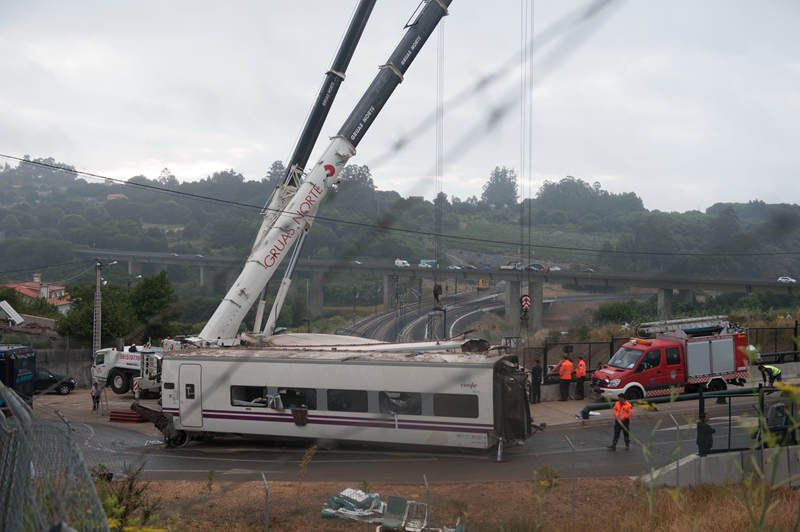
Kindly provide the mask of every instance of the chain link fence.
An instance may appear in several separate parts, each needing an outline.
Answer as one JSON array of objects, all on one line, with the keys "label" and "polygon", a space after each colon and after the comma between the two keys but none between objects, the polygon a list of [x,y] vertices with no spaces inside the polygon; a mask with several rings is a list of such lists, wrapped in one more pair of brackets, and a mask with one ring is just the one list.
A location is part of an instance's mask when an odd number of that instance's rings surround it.
[{"label": "chain link fence", "polygon": [[109,531],[107,520],[79,448],[71,436],[69,428],[63,423],[36,418],[30,409],[17,394],[0,383],[0,397],[3,403],[0,415],[0,530],[11,532],[24,531],[48,531],[60,522],[78,531]]}]

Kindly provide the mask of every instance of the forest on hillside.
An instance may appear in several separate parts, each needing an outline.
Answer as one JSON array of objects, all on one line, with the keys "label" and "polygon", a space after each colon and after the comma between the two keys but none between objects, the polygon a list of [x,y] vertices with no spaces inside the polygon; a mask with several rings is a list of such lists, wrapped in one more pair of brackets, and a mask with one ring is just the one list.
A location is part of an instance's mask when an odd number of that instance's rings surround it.
[{"label": "forest on hillside", "polygon": [[[338,260],[391,260],[400,256],[412,262],[437,256],[444,267],[454,257],[480,253],[496,257],[494,265],[516,257],[575,268],[592,267],[608,271],[655,272],[717,276],[753,276],[768,279],[800,273],[800,206],[793,204],[768,204],[755,199],[747,203],[716,203],[704,211],[668,212],[646,210],[635,191],[617,194],[604,190],[600,183],[569,177],[545,182],[533,198],[520,200],[515,172],[503,166],[485,170],[487,178],[481,197],[462,198],[442,193],[433,201],[376,189],[369,167],[349,164],[343,171],[341,181],[323,205],[303,249],[302,257]],[[94,272],[89,260],[76,258],[73,247],[173,252],[183,254],[247,256],[260,222],[260,213],[285,171],[281,161],[274,162],[260,180],[247,180],[233,169],[221,170],[198,181],[181,182],[167,168],[154,180],[139,175],[124,182],[92,178],[76,172],[72,166],[47,158],[0,165],[0,282],[28,280],[32,272],[43,270],[49,282],[92,283]],[[182,299],[193,298],[196,315],[183,315],[189,322],[211,312],[230,275],[219,271],[208,287],[198,289],[196,268],[170,266],[169,275]],[[350,301],[353,279],[326,284],[326,299]],[[363,281],[363,288],[363,303],[370,303],[380,295]],[[108,278],[125,283],[127,273],[108,270]],[[436,225],[441,225],[439,246],[434,246]]]}]

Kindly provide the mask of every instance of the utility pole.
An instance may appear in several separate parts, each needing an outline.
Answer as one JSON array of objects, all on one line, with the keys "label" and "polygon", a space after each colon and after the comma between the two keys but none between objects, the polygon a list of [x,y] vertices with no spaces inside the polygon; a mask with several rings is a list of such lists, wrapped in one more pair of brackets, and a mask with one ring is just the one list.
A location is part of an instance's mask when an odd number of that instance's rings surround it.
[{"label": "utility pole", "polygon": [[[103,264],[100,262],[99,258],[95,257],[96,283],[96,288],[94,302],[93,337],[93,348],[92,357],[101,347],[101,293],[102,283],[101,272]],[[119,262],[115,260],[108,264],[113,265]]]},{"label": "utility pole", "polygon": [[101,276],[102,264],[98,258],[95,258],[96,284],[96,288],[94,302],[93,338],[93,348],[92,357],[101,347]]}]

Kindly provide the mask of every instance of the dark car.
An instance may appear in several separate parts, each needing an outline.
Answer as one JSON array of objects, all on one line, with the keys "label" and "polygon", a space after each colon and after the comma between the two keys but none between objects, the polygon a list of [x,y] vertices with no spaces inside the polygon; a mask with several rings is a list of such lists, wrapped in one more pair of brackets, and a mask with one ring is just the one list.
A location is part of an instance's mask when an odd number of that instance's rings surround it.
[{"label": "dark car", "polygon": [[35,393],[48,392],[54,392],[63,395],[69,394],[77,385],[75,379],[55,374],[44,368],[37,368],[34,380]]},{"label": "dark car", "polygon": [[537,263],[533,263],[526,266],[526,271],[539,272],[543,273],[547,273],[550,271],[550,267]]}]

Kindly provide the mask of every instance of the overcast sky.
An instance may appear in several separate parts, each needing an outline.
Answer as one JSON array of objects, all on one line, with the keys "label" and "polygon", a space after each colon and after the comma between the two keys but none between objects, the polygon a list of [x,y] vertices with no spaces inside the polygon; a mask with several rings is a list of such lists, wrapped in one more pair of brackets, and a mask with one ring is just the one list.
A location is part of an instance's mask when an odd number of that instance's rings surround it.
[{"label": "overcast sky", "polygon": [[[287,160],[357,0],[253,1],[3,1],[0,5],[0,153],[54,158],[83,170],[122,179],[142,174],[155,179],[166,166],[181,180],[195,180],[231,167],[250,180],[261,178],[275,159]],[[592,30],[564,34],[562,43],[570,52],[547,64],[538,52],[535,60],[533,179],[529,187],[534,193],[543,181],[573,175],[615,192],[637,192],[647,208],[668,211],[702,210],[718,201],[798,202],[800,155],[800,3],[794,0],[676,0],[668,1],[621,1],[591,23]],[[431,112],[435,106],[437,37],[430,39],[351,160],[354,164],[370,164],[377,188],[434,197],[435,138],[432,128],[389,160],[377,160],[389,146]],[[472,137],[467,150],[454,157],[452,146],[485,119],[492,108],[510,94],[519,96],[519,72],[511,72],[503,83],[466,101],[445,118],[445,193],[464,199],[477,194],[494,166],[520,167],[520,114],[518,106],[491,132]],[[445,98],[454,95],[516,53],[520,47],[521,1],[454,0],[445,23]],[[379,0],[353,59],[312,161],[339,127],[401,37],[403,25],[416,6],[417,0]],[[536,0],[534,32],[545,28],[586,1]]]}]

